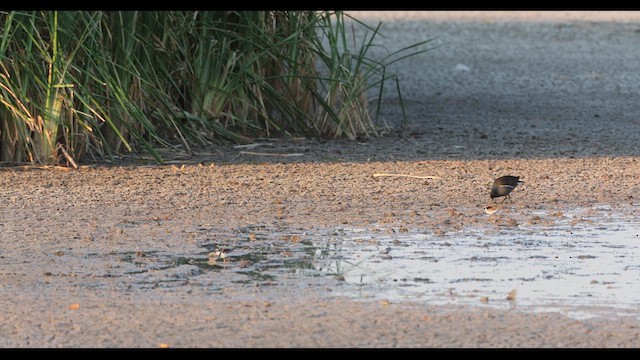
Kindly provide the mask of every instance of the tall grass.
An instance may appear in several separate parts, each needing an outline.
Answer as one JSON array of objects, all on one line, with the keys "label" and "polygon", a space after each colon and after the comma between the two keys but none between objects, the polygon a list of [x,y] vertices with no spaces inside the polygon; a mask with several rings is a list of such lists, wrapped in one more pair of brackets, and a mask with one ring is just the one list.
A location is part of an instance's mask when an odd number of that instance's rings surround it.
[{"label": "tall grass", "polygon": [[[421,42],[395,52],[381,60],[374,60],[368,55],[380,28],[369,28],[369,33],[359,45],[348,41],[348,24],[342,12],[245,12],[223,11],[201,12],[140,12],[132,11],[98,12],[65,11],[61,12],[0,12],[0,160],[6,162],[27,162],[43,164],[111,159],[117,155],[145,149],[162,162],[158,147],[187,149],[222,142],[249,142],[253,137],[302,135],[319,138],[376,136],[380,125],[373,118],[369,108],[371,89],[381,94],[386,82],[398,80],[386,70],[391,63],[426,51]],[[378,96],[374,118],[381,104]],[[356,21],[356,26],[367,26]]]}]

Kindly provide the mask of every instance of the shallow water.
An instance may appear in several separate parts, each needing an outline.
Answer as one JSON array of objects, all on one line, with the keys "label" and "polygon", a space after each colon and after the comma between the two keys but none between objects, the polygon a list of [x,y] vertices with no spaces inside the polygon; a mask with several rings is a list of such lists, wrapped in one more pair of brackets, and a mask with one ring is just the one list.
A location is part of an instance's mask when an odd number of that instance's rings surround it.
[{"label": "shallow water", "polygon": [[[613,312],[621,314],[640,307],[640,224],[619,222],[603,227],[588,226],[547,229],[535,231],[520,228],[504,230],[497,234],[452,235],[436,237],[425,234],[400,234],[389,236],[376,236],[373,243],[363,241],[371,238],[353,233],[342,242],[343,259],[335,262],[335,267],[342,267],[345,281],[358,286],[339,288],[341,295],[391,300],[418,300],[433,304],[460,304],[508,308],[513,307],[536,311],[560,311],[577,318],[584,318]],[[514,290],[513,300],[507,300],[508,295]]]},{"label": "shallow water", "polygon": [[[255,225],[227,234],[209,234],[210,229],[198,229],[208,240],[200,242],[198,252],[140,251],[87,254],[67,260],[74,262],[90,262],[91,266],[73,266],[86,275],[76,286],[111,286],[100,282],[102,278],[118,278],[121,285],[142,290],[156,288],[179,291],[196,286],[213,293],[237,286],[279,286],[286,291],[308,287],[324,289],[333,294],[361,299],[388,301],[410,300],[436,305],[469,305],[531,311],[559,311],[575,318],[630,314],[640,307],[640,224],[632,219],[612,216],[607,208],[589,212],[591,217],[565,214],[547,225],[487,226],[482,222],[462,232],[436,236],[431,231],[399,231],[343,228],[317,233],[282,233],[265,226]],[[63,261],[66,256],[55,256],[56,261]]]}]

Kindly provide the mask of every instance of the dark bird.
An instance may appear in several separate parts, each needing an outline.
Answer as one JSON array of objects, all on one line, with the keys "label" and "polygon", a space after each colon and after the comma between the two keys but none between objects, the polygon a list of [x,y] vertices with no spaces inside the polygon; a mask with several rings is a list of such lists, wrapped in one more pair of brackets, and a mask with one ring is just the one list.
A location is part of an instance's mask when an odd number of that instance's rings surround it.
[{"label": "dark bird", "polygon": [[511,203],[510,193],[519,183],[523,183],[523,181],[519,180],[520,176],[515,176],[505,175],[507,176],[502,176],[496,179],[495,180],[491,188],[490,196],[492,200],[497,197],[505,197],[502,202],[504,202],[508,198]]}]

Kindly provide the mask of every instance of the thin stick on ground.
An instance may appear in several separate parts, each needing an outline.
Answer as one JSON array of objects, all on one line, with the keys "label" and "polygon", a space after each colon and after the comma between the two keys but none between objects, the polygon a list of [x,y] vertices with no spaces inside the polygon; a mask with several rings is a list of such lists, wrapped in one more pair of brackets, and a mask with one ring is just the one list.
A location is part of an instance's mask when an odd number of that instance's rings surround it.
[{"label": "thin stick on ground", "polygon": [[301,156],[304,154],[300,153],[291,153],[287,154],[277,153],[254,152],[250,151],[241,151],[240,150],[239,155],[246,155],[265,156],[269,156],[286,157],[297,156]]},{"label": "thin stick on ground", "polygon": [[251,143],[253,144],[236,145],[233,147],[237,149],[242,148],[252,149],[261,146],[266,146],[266,145],[270,146],[273,144],[267,143]]},{"label": "thin stick on ground", "polygon": [[441,179],[441,177],[435,176],[420,176],[401,174],[393,174],[379,173],[375,173],[371,176],[376,177],[406,177],[422,179]]},{"label": "thin stick on ground", "polygon": [[57,149],[60,149],[63,154],[69,163],[76,169],[78,169],[78,166],[74,160],[68,153],[62,145],[58,144]]}]

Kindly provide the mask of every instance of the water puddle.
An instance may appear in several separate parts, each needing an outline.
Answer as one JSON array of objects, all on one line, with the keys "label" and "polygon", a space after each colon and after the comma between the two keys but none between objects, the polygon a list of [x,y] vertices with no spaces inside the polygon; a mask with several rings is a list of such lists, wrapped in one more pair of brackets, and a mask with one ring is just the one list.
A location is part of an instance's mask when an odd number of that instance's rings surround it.
[{"label": "water puddle", "polygon": [[206,287],[212,291],[248,284],[254,286],[275,285],[285,287],[315,286],[330,289],[331,293],[355,298],[394,301],[412,300],[435,305],[468,305],[541,311],[559,311],[576,318],[603,316],[614,313],[624,315],[637,311],[640,304],[640,224],[608,216],[604,225],[602,213],[591,219],[566,216],[550,225],[525,225],[470,229],[464,232],[437,236],[430,232],[375,232],[356,229],[341,229],[319,234],[277,232],[266,226],[252,226],[227,234],[210,234],[208,229],[200,230],[206,240],[199,242],[199,252],[139,251],[112,253],[107,256],[96,254],[91,263],[98,257],[110,264],[104,276],[126,278],[129,285],[141,288],[180,288],[186,285]]},{"label": "water puddle", "polygon": [[358,285],[356,289],[337,289],[344,295],[392,300],[418,300],[433,304],[460,304],[524,309],[538,311],[560,311],[578,318],[586,318],[609,312],[621,314],[638,310],[640,303],[640,224],[620,224],[599,230],[591,228],[551,229],[539,231],[521,229],[505,230],[493,235],[476,234],[434,237],[426,234],[410,234],[389,236],[363,237],[351,236],[349,241],[343,243],[343,275],[346,282]]},{"label": "water puddle", "polygon": [[[191,280],[197,285],[197,280],[209,276],[208,286],[220,289],[238,284],[247,284],[268,285],[281,278],[283,274],[294,273],[301,269],[313,269],[317,247],[310,239],[303,240],[301,235],[276,233],[268,230],[264,227],[249,227],[246,232],[247,236],[229,237],[219,240],[209,240],[200,245],[201,251],[197,253],[180,253],[165,251],[131,251],[110,253],[107,260],[103,255],[101,260],[119,263],[117,273],[130,279],[141,288],[156,287],[170,288],[183,286]],[[88,256],[96,258],[102,255],[94,254]]]}]

